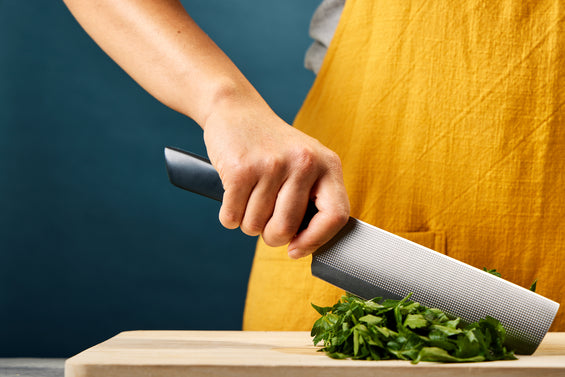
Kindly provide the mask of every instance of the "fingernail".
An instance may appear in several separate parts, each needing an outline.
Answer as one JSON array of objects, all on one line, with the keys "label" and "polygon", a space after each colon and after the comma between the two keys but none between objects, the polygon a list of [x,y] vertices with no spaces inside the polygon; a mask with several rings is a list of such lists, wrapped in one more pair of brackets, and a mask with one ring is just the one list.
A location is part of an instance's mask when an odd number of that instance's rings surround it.
[{"label": "fingernail", "polygon": [[289,249],[288,252],[288,256],[292,259],[299,259],[301,257],[301,253],[299,249]]}]

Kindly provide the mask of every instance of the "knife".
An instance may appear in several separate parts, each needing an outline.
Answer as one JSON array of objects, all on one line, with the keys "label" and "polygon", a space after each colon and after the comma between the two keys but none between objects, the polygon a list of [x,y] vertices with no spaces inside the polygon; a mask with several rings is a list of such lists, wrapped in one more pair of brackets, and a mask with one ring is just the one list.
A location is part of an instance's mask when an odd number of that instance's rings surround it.
[{"label": "knife", "polygon": [[[519,354],[532,354],[541,342],[550,327],[559,308],[559,304],[540,295],[496,276],[354,218],[350,217],[349,221],[331,240],[316,251],[312,256],[311,270],[313,275],[364,299],[379,297],[400,299],[412,293],[411,300],[426,306],[440,309],[454,317],[460,317],[465,323],[472,323],[488,316],[498,319],[506,330],[506,345]],[[180,149],[167,147],[164,152],[168,176],[171,183],[183,189],[220,201],[224,191],[219,175],[207,159]],[[311,202],[300,228],[304,229],[317,210]]]}]

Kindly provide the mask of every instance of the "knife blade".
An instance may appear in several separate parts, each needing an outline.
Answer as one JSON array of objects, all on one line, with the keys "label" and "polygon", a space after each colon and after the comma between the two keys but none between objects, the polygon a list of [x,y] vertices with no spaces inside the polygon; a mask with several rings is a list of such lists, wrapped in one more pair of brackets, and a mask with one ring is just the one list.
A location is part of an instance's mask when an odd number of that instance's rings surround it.
[{"label": "knife blade", "polygon": [[[311,270],[313,275],[353,294],[365,299],[380,297],[400,299],[411,293],[411,300],[426,306],[440,309],[452,316],[461,318],[464,322],[471,323],[490,315],[500,321],[506,330],[506,344],[520,354],[532,354],[536,349],[549,329],[559,308],[559,304],[536,293],[467,264],[354,218],[350,217],[349,221],[331,240],[316,251],[312,256]],[[168,176],[171,183],[183,189],[220,201],[223,195],[223,188],[219,175],[207,159],[181,149],[166,147],[165,158]],[[301,225],[303,230],[317,210],[311,202]]]}]

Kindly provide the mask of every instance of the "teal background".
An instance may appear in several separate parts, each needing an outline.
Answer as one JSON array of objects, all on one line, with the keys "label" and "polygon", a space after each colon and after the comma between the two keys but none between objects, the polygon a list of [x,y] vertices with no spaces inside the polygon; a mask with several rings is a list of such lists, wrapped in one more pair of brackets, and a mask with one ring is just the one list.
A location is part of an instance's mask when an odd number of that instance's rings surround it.
[{"label": "teal background", "polygon": [[[201,131],[191,120],[165,107],[145,92],[94,44],[60,1],[0,0],[0,357],[67,357],[125,330],[148,329],[240,329],[246,286],[256,239],[222,228],[217,218],[219,204],[173,187],[167,180],[162,149],[169,144],[205,155]],[[236,1],[198,0],[183,2],[188,11],[235,62],[281,117],[291,123],[315,76],[303,68],[303,55],[310,42],[308,35],[309,20],[319,0],[266,1],[256,0]]]}]

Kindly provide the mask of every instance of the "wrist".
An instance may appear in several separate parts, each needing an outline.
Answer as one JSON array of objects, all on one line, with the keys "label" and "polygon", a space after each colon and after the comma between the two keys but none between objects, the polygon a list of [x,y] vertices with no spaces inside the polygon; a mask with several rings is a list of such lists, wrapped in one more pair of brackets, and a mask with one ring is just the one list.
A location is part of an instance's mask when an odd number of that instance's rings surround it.
[{"label": "wrist", "polygon": [[247,110],[258,107],[269,107],[266,103],[250,83],[246,80],[236,81],[227,79],[219,82],[211,88],[208,96],[208,100],[202,108],[201,121],[196,120],[203,130],[206,130],[207,126],[211,123],[211,119],[220,117],[228,119],[243,109]]}]

